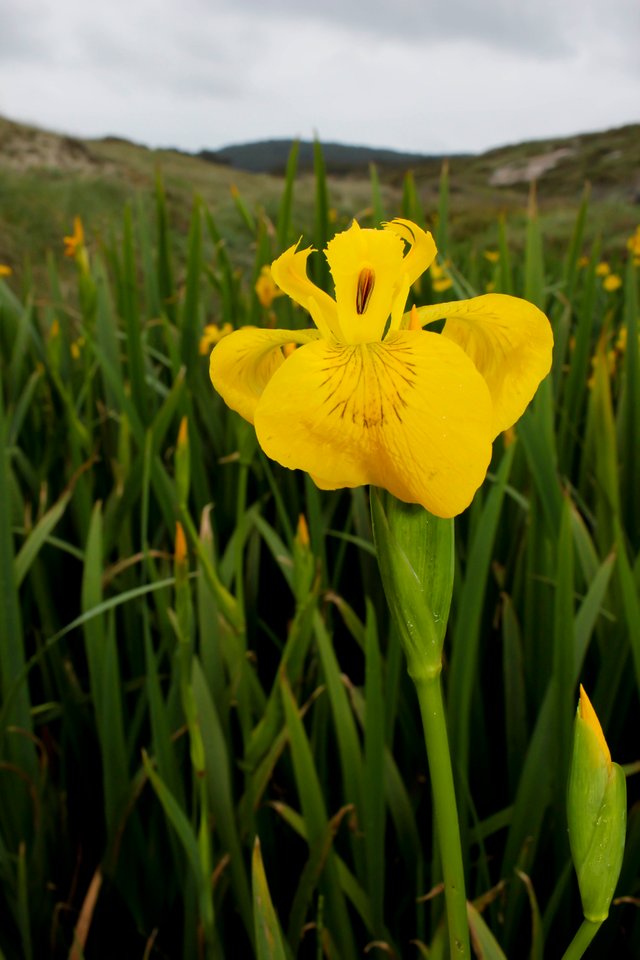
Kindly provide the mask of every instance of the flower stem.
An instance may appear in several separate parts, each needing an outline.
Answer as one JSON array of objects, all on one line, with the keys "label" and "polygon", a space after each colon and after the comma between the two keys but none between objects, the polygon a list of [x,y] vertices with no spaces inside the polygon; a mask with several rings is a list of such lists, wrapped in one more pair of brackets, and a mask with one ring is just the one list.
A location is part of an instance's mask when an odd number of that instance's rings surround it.
[{"label": "flower stem", "polygon": [[436,676],[414,679],[422,717],[429,767],[437,828],[443,868],[451,960],[468,960],[471,956],[459,825],[440,676],[438,672]]},{"label": "flower stem", "polygon": [[595,922],[585,919],[576,933],[571,943],[564,954],[562,960],[580,960],[601,926],[602,921]]}]

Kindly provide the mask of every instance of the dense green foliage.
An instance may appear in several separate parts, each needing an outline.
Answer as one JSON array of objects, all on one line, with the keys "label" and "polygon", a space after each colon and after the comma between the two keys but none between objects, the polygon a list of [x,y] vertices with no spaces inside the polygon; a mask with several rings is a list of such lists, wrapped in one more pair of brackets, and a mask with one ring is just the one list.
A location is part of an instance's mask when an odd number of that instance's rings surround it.
[{"label": "dense green foliage", "polygon": [[[383,602],[373,551],[366,489],[321,493],[310,480],[265,460],[248,425],[226,409],[211,387],[199,342],[206,323],[306,325],[307,318],[282,297],[264,309],[252,290],[260,268],[295,239],[295,152],[272,221],[238,195],[233,210],[246,253],[236,262],[205,202],[195,199],[186,240],[172,234],[161,184],[152,211],[126,209],[117,239],[99,239],[86,219],[87,244],[76,251],[73,280],[61,286],[57,258],[50,258],[47,280],[0,279],[0,855],[0,954],[7,958],[342,957],[373,955],[446,957],[438,852],[433,843],[429,783],[416,698]],[[547,311],[555,332],[554,367],[514,434],[497,441],[490,475],[468,512],[456,521],[456,582],[446,646],[445,684],[474,935],[486,958],[560,957],[582,919],[567,837],[565,795],[578,680],[588,689],[616,761],[627,765],[630,802],[628,839],[617,896],[640,897],[640,807],[637,802],[640,621],[640,378],[637,277],[633,259],[620,244],[617,254],[625,282],[610,293],[597,273],[599,243],[586,244],[587,202],[574,214],[573,238],[562,257],[550,255],[532,202],[519,250],[511,248],[508,223],[495,223],[497,260],[488,261],[471,235],[456,236],[443,177],[436,219],[426,216],[451,266],[453,290],[437,294],[428,275],[414,295],[421,303],[493,289],[525,296]],[[640,929],[634,902],[615,902],[589,956],[638,957]],[[402,209],[387,209],[375,178],[363,224],[400,214],[425,222],[412,178],[405,181]],[[316,150],[317,191],[306,239],[321,247],[333,230],[320,152]],[[318,256],[316,279],[327,280]]]}]

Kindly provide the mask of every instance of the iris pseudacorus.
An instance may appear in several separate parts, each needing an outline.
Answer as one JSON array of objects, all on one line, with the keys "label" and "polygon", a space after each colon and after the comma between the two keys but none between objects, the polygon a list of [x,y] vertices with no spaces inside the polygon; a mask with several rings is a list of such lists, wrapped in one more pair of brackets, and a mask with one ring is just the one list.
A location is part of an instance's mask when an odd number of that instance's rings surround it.
[{"label": "iris pseudacorus", "polygon": [[[309,312],[316,329],[278,330],[243,327],[221,341],[210,354],[211,382],[229,406],[254,425],[260,446],[269,457],[288,468],[306,470],[321,489],[332,489],[370,484],[385,488],[402,501],[420,504],[439,517],[451,517],[465,510],[484,478],[490,461],[493,438],[518,420],[550,368],[553,340],[549,321],[539,309],[522,299],[496,294],[405,310],[411,286],[433,261],[437,251],[432,236],[408,220],[395,219],[380,229],[363,229],[356,223],[330,241],[325,252],[335,287],[335,299],[312,283],[305,273],[311,249],[288,248],[272,265],[272,277],[281,290]],[[422,327],[446,319],[442,332],[430,332]]]}]

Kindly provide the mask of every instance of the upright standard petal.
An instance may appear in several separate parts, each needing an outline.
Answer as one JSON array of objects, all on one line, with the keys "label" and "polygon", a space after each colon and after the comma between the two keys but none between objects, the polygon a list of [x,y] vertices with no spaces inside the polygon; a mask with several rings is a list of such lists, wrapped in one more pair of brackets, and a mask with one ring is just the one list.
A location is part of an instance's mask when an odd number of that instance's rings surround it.
[{"label": "upright standard petal", "polygon": [[402,240],[391,232],[371,229],[362,229],[355,221],[348,230],[335,236],[328,244],[326,254],[335,286],[335,294],[339,321],[343,342],[354,344],[382,339],[385,327],[403,280],[403,266],[404,246]]},{"label": "upright standard petal", "polygon": [[426,232],[411,221],[405,219],[397,218],[384,224],[384,229],[397,235],[409,244],[409,250],[403,260],[403,271],[408,279],[408,285],[411,286],[429,267],[435,258],[437,252],[435,243],[430,232]]},{"label": "upright standard petal", "polygon": [[465,300],[417,308],[417,319],[423,325],[445,318],[446,322],[442,335],[460,346],[472,360],[487,383],[493,403],[492,437],[511,426],[522,414],[533,397],[539,384],[551,368],[553,341],[551,326],[546,316],[534,305],[522,299],[500,294],[490,294]]},{"label": "upright standard petal", "polygon": [[313,248],[298,250],[296,243],[271,264],[271,275],[278,287],[292,299],[309,312],[324,338],[330,340],[337,340],[341,339],[335,302],[329,295],[314,284],[307,276],[306,267],[307,260]]},{"label": "upright standard petal", "polygon": [[285,361],[284,347],[288,344],[303,344],[319,338],[319,333],[315,331],[266,330],[253,327],[244,327],[221,340],[212,351],[210,359],[210,377],[213,385],[228,406],[236,411],[248,421],[253,423],[255,409],[265,387],[273,375]]},{"label": "upright standard petal", "polygon": [[254,412],[257,437],[266,454],[286,467],[306,470],[325,488],[351,487],[368,483],[383,487],[405,502],[420,503],[437,516],[454,516],[467,507],[484,478],[491,456],[491,402],[485,381],[461,349],[441,336],[421,331],[392,332],[384,342],[340,345],[318,341],[299,348],[271,377]]}]

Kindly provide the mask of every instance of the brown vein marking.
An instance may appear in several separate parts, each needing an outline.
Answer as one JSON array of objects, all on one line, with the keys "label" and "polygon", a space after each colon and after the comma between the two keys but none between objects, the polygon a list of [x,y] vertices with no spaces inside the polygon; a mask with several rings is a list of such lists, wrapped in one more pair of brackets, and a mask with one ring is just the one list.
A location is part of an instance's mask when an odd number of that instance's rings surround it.
[{"label": "brown vein marking", "polygon": [[324,405],[329,406],[327,416],[336,416],[343,420],[349,418],[354,426],[360,426],[366,430],[383,426],[391,413],[400,424],[403,419],[403,411],[408,405],[408,395],[415,385],[417,373],[415,363],[410,360],[411,349],[404,346],[392,348],[382,343],[365,344],[337,347],[332,352],[336,362],[327,364],[321,371],[327,375],[319,386],[329,388],[323,400]]},{"label": "brown vein marking", "polygon": [[357,283],[356,296],[356,311],[358,315],[362,315],[366,311],[368,303],[374,288],[375,282],[375,273],[371,268],[365,267],[360,272]]}]

